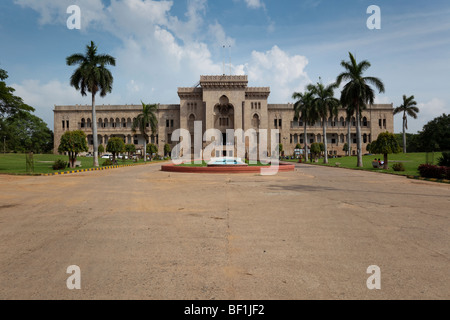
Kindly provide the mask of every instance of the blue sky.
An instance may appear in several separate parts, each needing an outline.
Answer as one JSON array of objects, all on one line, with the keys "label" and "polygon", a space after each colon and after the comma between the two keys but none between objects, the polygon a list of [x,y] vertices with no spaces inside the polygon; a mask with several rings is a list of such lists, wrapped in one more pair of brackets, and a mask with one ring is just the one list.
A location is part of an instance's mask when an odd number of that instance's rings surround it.
[{"label": "blue sky", "polygon": [[[179,103],[177,87],[194,86],[203,74],[222,74],[225,61],[225,73],[248,74],[250,86],[271,86],[270,103],[292,103],[291,96],[294,91],[303,91],[308,83],[317,82],[320,76],[326,84],[332,82],[341,71],[340,62],[348,59],[349,50],[360,60],[367,59],[373,64],[366,74],[381,78],[386,85],[386,92],[377,96],[377,102],[401,104],[403,94],[414,95],[421,111],[417,120],[409,120],[409,133],[417,132],[429,121],[443,113],[450,113],[450,2],[446,0],[421,1],[353,0],[338,1],[332,0],[185,0],[166,1],[134,0],[2,0],[0,4],[0,67],[8,71],[10,77],[7,81],[26,102],[36,108],[36,114],[42,118],[53,128],[53,105],[90,104],[90,100],[69,86],[69,78],[74,69],[65,65],[65,58],[73,53],[84,52],[86,45],[92,40],[97,44],[101,53],[108,53],[117,58],[117,66],[111,68],[115,79],[113,92],[104,98],[97,98],[97,104],[139,104],[141,100],[147,103]],[[66,11],[70,5],[78,5],[81,10],[81,30],[69,30],[65,24],[69,16]],[[381,8],[381,30],[368,30],[366,23],[370,15],[366,11],[371,4]],[[395,116],[395,132],[401,132],[401,116]],[[223,50],[223,45],[231,45],[231,49]]]}]

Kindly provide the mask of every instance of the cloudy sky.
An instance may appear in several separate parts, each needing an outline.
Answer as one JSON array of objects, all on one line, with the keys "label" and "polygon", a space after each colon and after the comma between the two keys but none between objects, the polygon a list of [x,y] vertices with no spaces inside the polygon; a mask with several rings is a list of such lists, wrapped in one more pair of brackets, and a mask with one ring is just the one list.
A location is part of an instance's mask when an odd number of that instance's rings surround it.
[{"label": "cloudy sky", "polygon": [[[98,45],[100,53],[108,53],[117,58],[117,66],[111,68],[115,79],[113,92],[103,99],[97,98],[97,104],[139,104],[141,100],[147,103],[179,103],[177,88],[195,86],[201,75],[223,74],[248,74],[250,86],[271,86],[270,104],[293,102],[291,96],[294,91],[303,91],[307,84],[321,79],[327,83],[333,82],[341,71],[340,62],[348,59],[348,52],[352,52],[358,60],[367,59],[373,64],[366,74],[382,78],[386,87],[386,93],[377,96],[377,102],[401,104],[403,94],[414,95],[421,110],[418,120],[409,120],[409,132],[417,132],[429,121],[443,113],[450,113],[450,2],[446,0],[369,0],[183,0],[165,1],[143,0],[1,0],[0,5],[0,68],[7,70],[10,76],[7,81],[26,102],[36,108],[36,114],[43,119],[53,128],[53,105],[76,104],[90,104],[90,99],[82,96],[69,85],[69,78],[74,69],[65,65],[65,58],[74,53],[83,52],[92,39]],[[381,8],[381,30],[368,30],[367,25],[367,8],[374,4]],[[81,30],[68,30],[67,24],[69,5],[78,5],[81,10]],[[401,132],[401,116],[395,116],[395,132]]]}]

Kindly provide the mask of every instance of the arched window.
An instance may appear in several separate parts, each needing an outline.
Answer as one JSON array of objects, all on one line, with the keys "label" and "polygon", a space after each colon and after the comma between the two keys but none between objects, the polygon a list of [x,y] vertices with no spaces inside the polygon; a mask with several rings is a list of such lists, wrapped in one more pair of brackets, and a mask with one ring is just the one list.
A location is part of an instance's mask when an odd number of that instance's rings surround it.
[{"label": "arched window", "polygon": [[98,119],[98,128],[103,128],[103,121],[100,117],[100,119]]},{"label": "arched window", "polygon": [[356,118],[354,117],[351,118],[352,124],[352,126],[356,127]]},{"label": "arched window", "polygon": [[107,128],[108,126],[108,119],[105,118],[103,122],[103,128]]},{"label": "arched window", "polygon": [[116,118],[115,122],[115,126],[116,128],[120,128],[120,119],[118,118]]},{"label": "arched window", "polygon": [[194,128],[195,119],[196,119],[195,115],[194,114],[190,114],[189,118],[188,119],[188,123],[189,131],[193,132]]},{"label": "arched window", "polygon": [[86,126],[87,128],[91,128],[92,126],[91,120],[89,117],[87,120]]},{"label": "arched window", "polygon": [[345,127],[346,125],[344,117],[340,117],[340,120],[339,120],[341,127]]},{"label": "arched window", "polygon": [[126,128],[126,119],[124,118],[121,119],[122,127],[122,128]]},{"label": "arched window", "polygon": [[366,117],[364,117],[363,120],[363,126],[366,127],[368,126],[368,122]]},{"label": "arched window", "polygon": [[252,127],[256,129],[258,129],[260,125],[260,120],[258,114],[254,114],[252,118]]},{"label": "arched window", "polygon": [[114,119],[112,118],[110,118],[110,127],[115,128],[115,126]]},{"label": "arched window", "polygon": [[127,118],[127,123],[126,127],[129,128],[131,128],[132,124],[131,122],[131,118]]},{"label": "arched window", "polygon": [[81,120],[81,128],[85,128],[85,120],[83,117]]}]

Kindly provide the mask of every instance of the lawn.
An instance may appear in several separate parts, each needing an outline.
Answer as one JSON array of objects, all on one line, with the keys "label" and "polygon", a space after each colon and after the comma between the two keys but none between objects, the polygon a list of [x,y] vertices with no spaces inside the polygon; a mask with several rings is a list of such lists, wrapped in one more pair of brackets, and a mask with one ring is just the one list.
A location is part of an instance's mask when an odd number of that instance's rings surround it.
[{"label": "lawn", "polygon": [[[319,162],[315,164],[335,167],[338,162],[340,167],[370,171],[377,172],[381,172],[402,175],[408,175],[419,176],[418,166],[427,162],[427,153],[410,153],[406,154],[400,153],[398,154],[388,154],[389,170],[373,168],[372,162],[375,158],[383,160],[383,155],[371,155],[363,156],[363,168],[356,168],[357,159],[356,156],[337,158],[329,158],[329,164],[327,165],[323,164],[323,159],[319,159]],[[406,171],[402,172],[396,172],[392,169],[392,165],[397,162],[401,162],[404,164]],[[436,165],[441,154],[436,152],[433,160],[433,154],[428,154],[429,161]],[[288,160],[292,162],[298,162],[298,160]]]},{"label": "lawn", "polygon": [[[82,166],[75,169],[67,168],[64,170],[53,170],[52,166],[55,160],[60,159],[68,162],[68,156],[48,154],[36,154],[34,157],[34,174],[43,174],[60,172],[94,168],[93,163],[93,157],[78,157],[76,161],[81,161]],[[26,169],[26,154],[0,154],[0,174],[27,174]],[[132,160],[127,160],[123,162],[122,160],[118,159],[118,165],[128,164],[126,165],[135,164],[137,163]],[[99,162],[100,166],[106,159],[99,158]],[[138,162],[143,164],[143,159]]]}]

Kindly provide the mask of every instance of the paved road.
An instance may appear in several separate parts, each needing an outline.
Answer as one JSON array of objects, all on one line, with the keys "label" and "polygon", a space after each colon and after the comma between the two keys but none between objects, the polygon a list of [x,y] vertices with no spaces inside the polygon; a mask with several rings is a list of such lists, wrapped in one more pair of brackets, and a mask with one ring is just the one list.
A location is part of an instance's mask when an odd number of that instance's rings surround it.
[{"label": "paved road", "polygon": [[[171,174],[159,171],[160,164],[52,177],[24,177],[0,176],[0,299],[368,299],[450,299],[449,263],[450,253],[449,229],[450,185],[410,180],[396,176],[298,164],[295,172],[269,177],[254,175],[209,175]],[[77,264],[81,270],[81,290],[68,290],[66,286],[66,268]],[[372,264],[381,268],[381,290],[367,290],[367,269]]]}]

